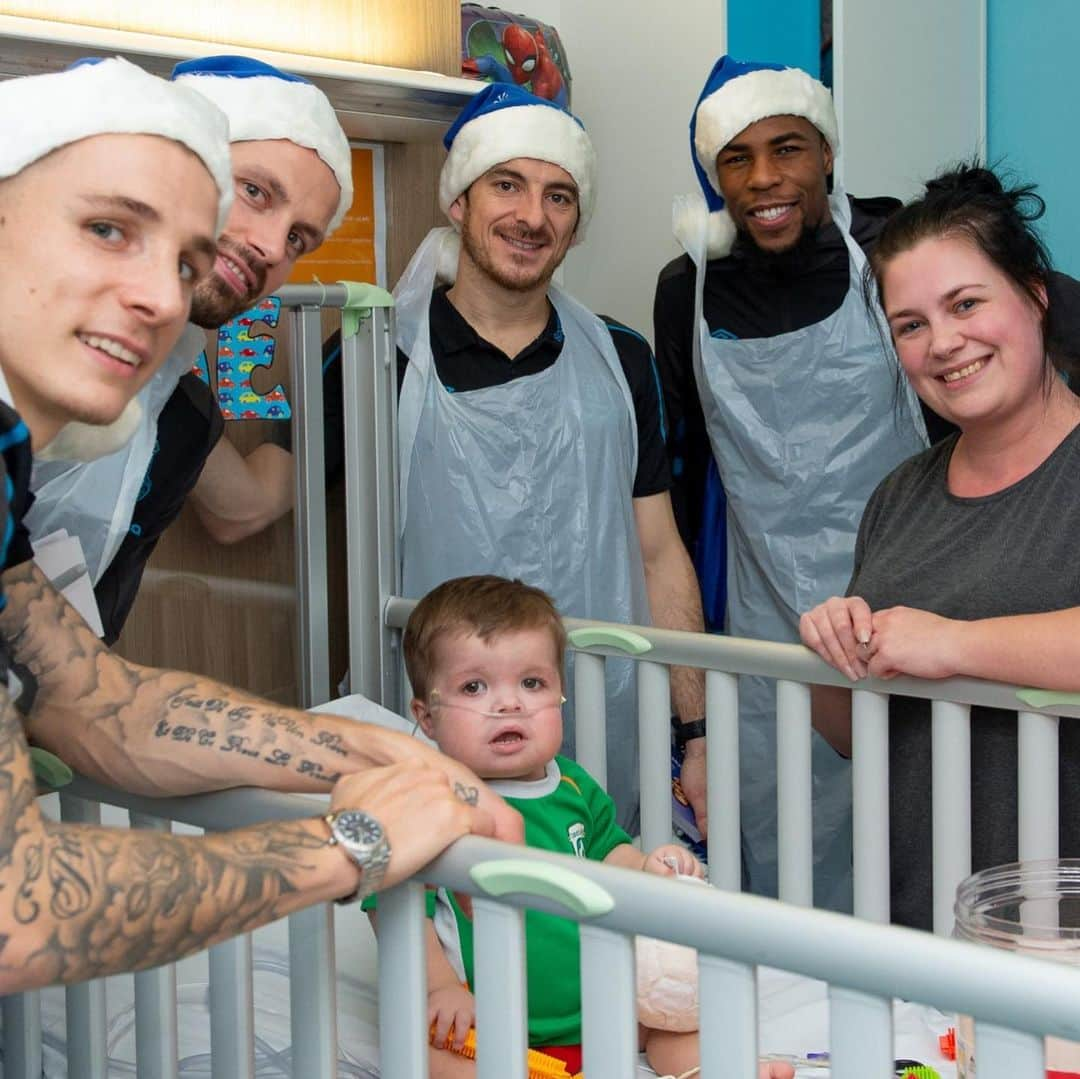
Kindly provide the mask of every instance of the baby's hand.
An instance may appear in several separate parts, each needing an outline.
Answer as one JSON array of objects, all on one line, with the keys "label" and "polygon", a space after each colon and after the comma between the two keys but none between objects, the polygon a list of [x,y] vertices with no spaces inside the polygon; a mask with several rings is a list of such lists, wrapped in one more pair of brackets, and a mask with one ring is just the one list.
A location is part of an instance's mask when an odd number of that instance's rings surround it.
[{"label": "baby's hand", "polygon": [[[459,1050],[463,1047],[468,1034],[475,1022],[475,997],[462,985],[450,985],[438,988],[429,993],[428,1000],[429,1008],[430,1044],[437,1048],[450,1048]],[[452,1029],[453,1041],[448,1042]]]},{"label": "baby's hand", "polygon": [[704,878],[704,868],[692,853],[679,844],[664,844],[652,851],[645,860],[643,867],[644,871],[658,875],[669,876],[681,875]]},{"label": "baby's hand", "polygon": [[780,1062],[759,1062],[758,1079],[794,1079],[795,1072],[794,1068],[790,1063]]}]

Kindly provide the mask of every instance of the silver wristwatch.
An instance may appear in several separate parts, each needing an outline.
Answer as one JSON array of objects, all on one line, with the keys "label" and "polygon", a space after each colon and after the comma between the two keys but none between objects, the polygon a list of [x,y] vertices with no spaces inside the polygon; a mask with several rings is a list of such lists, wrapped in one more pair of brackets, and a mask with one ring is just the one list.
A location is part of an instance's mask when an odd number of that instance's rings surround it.
[{"label": "silver wristwatch", "polygon": [[339,904],[358,901],[377,891],[382,881],[391,857],[391,847],[379,822],[373,817],[362,810],[347,809],[326,814],[324,818],[330,830],[329,845],[340,845],[361,870],[361,882],[355,893],[338,900]]}]

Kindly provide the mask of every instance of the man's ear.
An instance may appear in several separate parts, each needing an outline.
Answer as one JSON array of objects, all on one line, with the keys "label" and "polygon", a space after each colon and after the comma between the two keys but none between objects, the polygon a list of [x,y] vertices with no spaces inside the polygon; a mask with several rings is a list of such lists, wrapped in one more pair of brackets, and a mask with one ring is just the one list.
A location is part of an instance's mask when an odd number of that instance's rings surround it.
[{"label": "man's ear", "polygon": [[449,207],[449,215],[452,221],[459,226],[463,224],[467,203],[467,191],[461,194]]},{"label": "man's ear", "polygon": [[430,711],[424,701],[414,697],[410,703],[410,709],[415,721],[426,736],[435,741],[434,725]]},{"label": "man's ear", "polygon": [[822,135],[822,149],[825,175],[830,177],[833,173],[834,163],[834,156],[832,148],[826,139]]}]

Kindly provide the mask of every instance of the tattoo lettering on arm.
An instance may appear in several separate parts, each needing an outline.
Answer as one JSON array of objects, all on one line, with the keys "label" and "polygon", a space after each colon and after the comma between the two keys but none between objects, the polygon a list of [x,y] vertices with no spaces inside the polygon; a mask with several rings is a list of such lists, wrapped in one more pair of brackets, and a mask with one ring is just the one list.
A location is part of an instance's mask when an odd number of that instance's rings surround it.
[{"label": "tattoo lettering on arm", "polygon": [[0,994],[52,983],[78,981],[120,971],[140,969],[174,960],[289,913],[308,902],[328,898],[324,861],[320,867],[319,852],[326,849],[326,837],[312,821],[277,823],[203,837],[56,823],[42,817],[36,800],[30,755],[17,712],[0,690]]},{"label": "tattoo lettering on arm", "polygon": [[[278,789],[313,790],[331,783],[348,767],[361,767],[357,746],[349,746],[339,718],[290,711],[196,675],[141,667],[109,652],[32,563],[9,569],[2,578],[8,605],[0,615],[0,629],[10,641],[14,654],[38,680],[39,692],[27,726],[32,739],[90,777],[143,794],[183,794],[246,785],[263,785]],[[72,729],[81,732],[78,740],[70,737]]]}]

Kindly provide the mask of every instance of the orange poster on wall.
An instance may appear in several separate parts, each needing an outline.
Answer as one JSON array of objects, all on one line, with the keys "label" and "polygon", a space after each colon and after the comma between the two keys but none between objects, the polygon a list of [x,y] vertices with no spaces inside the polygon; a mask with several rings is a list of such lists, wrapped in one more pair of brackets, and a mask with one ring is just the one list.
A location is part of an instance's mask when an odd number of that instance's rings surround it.
[{"label": "orange poster on wall", "polygon": [[314,254],[298,261],[288,282],[294,284],[306,284],[318,280],[325,284],[341,280],[377,283],[377,252],[374,151],[370,148],[352,148],[352,168],[354,191],[352,206],[340,227]]}]

